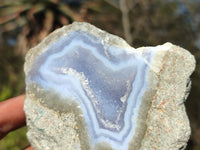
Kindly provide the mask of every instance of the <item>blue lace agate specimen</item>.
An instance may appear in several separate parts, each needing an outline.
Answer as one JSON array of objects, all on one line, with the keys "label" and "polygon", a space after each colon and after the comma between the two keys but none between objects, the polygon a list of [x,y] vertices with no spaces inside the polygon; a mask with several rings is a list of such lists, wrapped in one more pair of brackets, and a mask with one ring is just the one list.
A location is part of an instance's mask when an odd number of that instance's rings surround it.
[{"label": "blue lace agate specimen", "polygon": [[[155,54],[159,52],[160,46],[153,48],[149,47],[145,49],[137,50],[131,47],[123,40],[118,37],[105,32],[87,23],[73,23],[72,25],[64,27],[56,31],[46,39],[26,57],[31,60],[25,64],[27,91],[31,96],[31,92],[42,105],[62,113],[73,113],[77,116],[76,118],[81,146],[81,149],[108,149],[125,150],[139,147],[141,139],[144,135],[146,117],[152,98],[155,93],[158,82],[158,78],[157,74],[159,70],[153,59],[157,59],[157,65],[160,66],[159,58],[154,58]],[[161,47],[164,52],[168,49],[168,43]]]}]

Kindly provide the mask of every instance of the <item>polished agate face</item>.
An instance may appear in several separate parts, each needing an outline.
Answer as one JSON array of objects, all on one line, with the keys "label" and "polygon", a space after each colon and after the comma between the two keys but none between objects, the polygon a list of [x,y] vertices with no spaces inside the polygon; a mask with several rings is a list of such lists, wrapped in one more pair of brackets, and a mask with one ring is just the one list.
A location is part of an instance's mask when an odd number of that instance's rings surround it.
[{"label": "polished agate face", "polygon": [[[136,123],[138,115],[138,111],[141,103],[143,94],[149,85],[148,78],[149,67],[155,51],[150,48],[143,52],[138,51],[131,47],[125,48],[106,43],[106,41],[92,34],[81,31],[72,31],[66,36],[60,37],[57,41],[50,44],[41,55],[37,57],[28,73],[26,80],[27,85],[33,83],[41,87],[42,89],[52,91],[62,97],[62,102],[66,106],[72,102],[76,102],[82,111],[85,122],[87,126],[90,142],[93,145],[99,142],[105,142],[111,144],[111,147],[117,149],[128,149],[128,144],[133,137],[136,129]],[[54,109],[59,110],[60,108],[55,105]],[[53,103],[60,103],[56,99]]]},{"label": "polished agate face", "polygon": [[61,150],[65,149],[82,150],[116,150],[161,149],[172,149],[183,148],[190,135],[189,121],[186,114],[183,100],[187,97],[189,89],[189,77],[196,66],[194,58],[190,53],[183,49],[170,43],[154,47],[143,47],[135,49],[131,47],[122,39],[99,29],[94,26],[87,23],[80,23],[76,22],[72,24],[59,29],[48,36],[39,44],[28,52],[26,56],[25,68],[26,80],[26,98],[24,107],[28,129],[27,137],[35,149],[56,149]]}]

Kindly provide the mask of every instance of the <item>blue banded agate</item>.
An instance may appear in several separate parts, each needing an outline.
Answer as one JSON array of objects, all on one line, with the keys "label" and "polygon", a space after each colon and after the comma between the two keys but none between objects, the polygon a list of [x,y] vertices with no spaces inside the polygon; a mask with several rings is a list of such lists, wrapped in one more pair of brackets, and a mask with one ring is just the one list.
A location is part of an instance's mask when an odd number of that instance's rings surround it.
[{"label": "blue banded agate", "polygon": [[[58,40],[49,44],[41,54],[35,58],[27,74],[26,81],[27,85],[31,83],[37,84],[45,90],[52,90],[62,97],[62,101],[67,104],[73,101],[77,103],[79,107],[82,111],[89,137],[90,137],[90,144],[93,146],[98,143],[102,142],[109,143],[113,149],[128,149],[128,144],[132,139],[136,131],[138,113],[144,93],[149,86],[148,80],[148,75],[155,51],[150,48],[143,52],[137,51],[136,49],[129,47],[124,48],[114,44],[107,42],[110,39],[103,39],[88,31],[89,32],[82,31],[80,28],[58,38]],[[54,108],[58,110],[60,108]]]}]

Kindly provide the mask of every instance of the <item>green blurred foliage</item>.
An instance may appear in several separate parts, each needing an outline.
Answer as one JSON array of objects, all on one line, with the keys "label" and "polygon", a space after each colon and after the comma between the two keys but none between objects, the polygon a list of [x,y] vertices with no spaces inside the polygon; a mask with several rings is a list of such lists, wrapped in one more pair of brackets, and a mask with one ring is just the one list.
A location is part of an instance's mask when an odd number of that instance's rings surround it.
[{"label": "green blurred foliage", "polygon": [[20,150],[28,146],[29,144],[29,143],[26,138],[26,135],[27,129],[28,128],[25,127],[21,128],[17,130],[14,132],[9,133],[4,139],[0,141],[0,150]]},{"label": "green blurred foliage", "polygon": [[[124,32],[124,25],[122,19],[123,14],[118,0],[99,0],[93,1],[81,0],[83,1],[74,0],[74,3],[69,3],[70,0],[15,0],[0,0],[0,101],[16,96],[25,92],[25,88],[23,68],[24,58],[28,49],[39,43],[44,37],[57,28],[75,21],[84,21],[89,22],[100,28],[117,35],[118,35],[128,40]],[[186,108],[191,122],[192,134],[187,149],[192,149],[196,150],[200,149],[200,100],[200,49],[196,43],[199,37],[200,39],[200,21],[198,16],[200,16],[200,4],[199,0],[143,0],[126,0],[127,4],[129,25],[130,29],[129,30],[131,37],[130,44],[135,47],[163,44],[168,41],[181,46],[189,50],[195,57],[197,61],[197,66],[192,78],[192,86],[191,93],[186,103]],[[10,134],[0,142],[0,149],[4,150],[11,149],[21,149],[28,144],[25,135],[26,129],[21,129]]]}]

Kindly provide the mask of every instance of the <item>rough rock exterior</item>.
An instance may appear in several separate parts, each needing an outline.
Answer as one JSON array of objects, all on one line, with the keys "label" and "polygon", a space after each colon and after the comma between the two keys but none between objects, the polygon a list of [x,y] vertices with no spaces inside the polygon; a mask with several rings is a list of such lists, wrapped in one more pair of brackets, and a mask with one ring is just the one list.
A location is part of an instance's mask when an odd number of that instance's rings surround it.
[{"label": "rough rock exterior", "polygon": [[160,46],[152,47],[144,47],[136,49],[129,46],[123,39],[105,32],[87,23],[78,23],[76,22],[70,25],[57,30],[44,39],[40,44],[29,51],[26,57],[25,69],[26,79],[26,98],[24,108],[26,115],[28,130],[27,136],[32,146],[37,150],[63,150],[116,149],[132,150],[145,149],[184,149],[191,133],[188,119],[185,111],[184,102],[187,97],[191,85],[189,78],[195,67],[195,61],[193,56],[187,51],[179,47],[169,43]]}]

